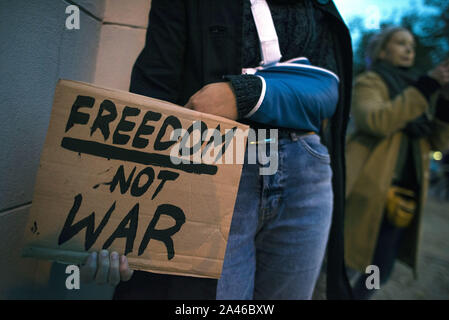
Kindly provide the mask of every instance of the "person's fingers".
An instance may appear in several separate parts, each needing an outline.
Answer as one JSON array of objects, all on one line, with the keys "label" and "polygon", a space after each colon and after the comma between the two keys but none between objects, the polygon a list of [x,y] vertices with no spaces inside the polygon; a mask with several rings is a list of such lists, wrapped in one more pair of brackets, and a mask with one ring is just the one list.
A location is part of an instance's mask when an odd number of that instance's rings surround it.
[{"label": "person's fingers", "polygon": [[81,282],[85,283],[89,283],[93,281],[94,280],[97,269],[97,252],[92,252],[88,257],[85,263],[81,266],[80,270],[81,276]]},{"label": "person's fingers", "polygon": [[112,252],[110,256],[110,265],[108,279],[108,284],[115,286],[120,282],[119,263],[119,254],[116,252]]},{"label": "person's fingers", "polygon": [[97,284],[106,284],[108,280],[108,274],[110,265],[109,258],[109,254],[107,250],[101,250],[99,255],[98,264],[98,268],[95,280]]},{"label": "person's fingers", "polygon": [[134,271],[130,269],[129,268],[128,261],[126,257],[127,256],[122,255],[120,258],[120,265],[119,269],[120,271],[120,275],[121,281],[126,281],[130,280],[132,276]]}]

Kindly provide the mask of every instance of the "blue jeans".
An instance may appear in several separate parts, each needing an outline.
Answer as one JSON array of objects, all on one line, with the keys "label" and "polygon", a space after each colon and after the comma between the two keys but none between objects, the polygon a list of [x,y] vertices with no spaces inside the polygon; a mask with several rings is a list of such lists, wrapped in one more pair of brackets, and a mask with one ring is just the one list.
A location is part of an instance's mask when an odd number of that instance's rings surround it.
[{"label": "blue jeans", "polygon": [[319,135],[308,135],[292,138],[287,134],[280,131],[278,142],[278,171],[272,175],[259,175],[260,164],[244,163],[221,276],[217,286],[217,299],[311,299],[323,260],[332,216],[333,198],[331,181],[332,173],[327,148],[321,144]]}]

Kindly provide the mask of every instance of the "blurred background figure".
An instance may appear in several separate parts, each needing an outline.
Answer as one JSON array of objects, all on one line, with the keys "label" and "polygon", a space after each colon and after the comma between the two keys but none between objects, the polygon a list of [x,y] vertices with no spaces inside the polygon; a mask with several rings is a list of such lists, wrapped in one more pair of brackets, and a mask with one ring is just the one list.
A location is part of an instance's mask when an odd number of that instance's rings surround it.
[{"label": "blurred background figure", "polygon": [[401,27],[388,27],[371,37],[366,52],[366,71],[357,77],[354,86],[352,110],[352,131],[348,137],[347,156],[347,195],[345,225],[345,258],[347,266],[363,273],[354,283],[354,298],[359,299],[369,299],[375,291],[367,288],[367,280],[370,275],[365,273],[367,265],[375,265],[379,268],[381,286],[389,279],[396,259],[401,260],[416,272],[420,231],[422,224],[422,213],[427,193],[430,160],[429,155],[431,150],[443,152],[449,145],[449,96],[447,88],[449,81],[449,59],[444,60],[431,70],[420,75],[411,70],[415,62],[415,52],[416,40],[410,31]]}]

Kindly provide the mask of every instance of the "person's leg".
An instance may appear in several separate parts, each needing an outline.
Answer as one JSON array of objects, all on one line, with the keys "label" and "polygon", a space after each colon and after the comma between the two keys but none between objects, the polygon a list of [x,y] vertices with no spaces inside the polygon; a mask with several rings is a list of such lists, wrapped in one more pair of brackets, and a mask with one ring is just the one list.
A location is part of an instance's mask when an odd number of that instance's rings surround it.
[{"label": "person's leg", "polygon": [[256,238],[257,259],[254,299],[311,299],[316,282],[324,256],[331,221],[333,197],[332,191],[330,162],[327,150],[319,141],[319,137],[315,135],[300,137],[298,141],[279,142],[279,169],[275,176],[264,176],[264,186],[261,213],[263,220],[262,226]]},{"label": "person's leg", "polygon": [[[398,228],[390,224],[385,215],[384,215],[377,242],[372,264],[379,268],[380,276],[380,282],[381,286],[386,283],[389,279],[393,270],[399,247],[402,234],[404,229]],[[371,298],[376,291],[376,289],[368,289],[366,285],[366,281],[370,274],[362,274],[355,284],[353,291],[354,299],[361,300],[366,300]]]},{"label": "person's leg", "polygon": [[217,285],[216,299],[220,300],[225,299],[253,299],[255,263],[255,251],[254,240],[258,223],[258,210],[260,202],[260,185],[259,166],[256,164],[247,165],[246,162],[243,167],[239,188],[236,201],[223,265],[222,273]]}]

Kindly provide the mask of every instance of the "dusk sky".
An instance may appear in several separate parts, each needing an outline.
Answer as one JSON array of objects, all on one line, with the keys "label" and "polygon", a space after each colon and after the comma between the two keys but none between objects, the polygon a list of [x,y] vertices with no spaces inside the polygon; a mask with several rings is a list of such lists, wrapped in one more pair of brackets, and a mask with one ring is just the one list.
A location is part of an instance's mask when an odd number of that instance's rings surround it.
[{"label": "dusk sky", "polygon": [[394,13],[395,10],[400,11],[404,11],[411,7],[419,6],[418,7],[424,8],[422,0],[393,0],[395,1],[387,0],[333,0],[346,22],[348,22],[353,17],[358,15],[366,18],[364,19],[371,19],[375,20],[377,13],[379,14],[378,18],[387,17]]}]

